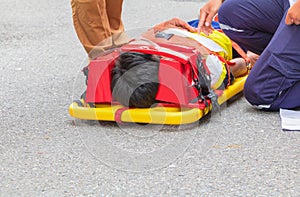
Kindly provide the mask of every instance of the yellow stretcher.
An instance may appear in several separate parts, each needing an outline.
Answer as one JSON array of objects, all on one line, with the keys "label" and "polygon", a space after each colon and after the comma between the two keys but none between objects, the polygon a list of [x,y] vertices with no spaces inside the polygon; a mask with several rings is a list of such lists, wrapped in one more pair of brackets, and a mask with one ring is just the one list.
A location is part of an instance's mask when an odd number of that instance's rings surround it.
[{"label": "yellow stretcher", "polygon": [[[155,107],[151,108],[141,109],[125,109],[122,105],[106,104],[96,104],[95,106],[91,106],[87,103],[82,100],[78,101],[74,101],[69,107],[69,112],[71,116],[78,119],[88,120],[117,121],[115,115],[117,111],[123,108],[124,109],[121,114],[119,118],[121,122],[134,122],[141,123],[162,124],[175,125],[186,124],[195,122],[199,120],[207,114],[211,109],[211,105],[202,110],[198,108],[191,108],[160,106]],[[243,76],[235,79],[233,84],[226,88],[222,95],[218,97],[218,102],[220,105],[224,103],[234,96],[241,92],[243,90],[244,86],[247,76]]]}]

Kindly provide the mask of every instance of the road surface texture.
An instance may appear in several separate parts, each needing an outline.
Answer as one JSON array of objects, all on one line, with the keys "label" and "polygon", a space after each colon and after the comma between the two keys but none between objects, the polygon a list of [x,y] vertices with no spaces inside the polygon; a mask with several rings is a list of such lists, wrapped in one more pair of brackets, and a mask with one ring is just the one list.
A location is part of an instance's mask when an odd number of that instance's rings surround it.
[{"label": "road surface texture", "polygon": [[[279,114],[259,111],[251,107],[242,96],[223,106],[220,114],[216,113],[198,123],[181,126],[172,126],[129,124],[119,125],[115,123],[75,120],[68,115],[68,107],[73,99],[77,99],[84,90],[84,80],[81,70],[88,62],[87,56],[77,38],[72,23],[70,0],[14,0],[8,1],[0,0],[0,70],[1,74],[0,99],[0,196],[300,196],[299,158],[300,132],[282,132]],[[126,31],[132,36],[158,23],[176,16],[185,20],[197,19],[199,10],[204,1],[138,0],[129,0],[124,2],[124,11],[123,15]]]}]

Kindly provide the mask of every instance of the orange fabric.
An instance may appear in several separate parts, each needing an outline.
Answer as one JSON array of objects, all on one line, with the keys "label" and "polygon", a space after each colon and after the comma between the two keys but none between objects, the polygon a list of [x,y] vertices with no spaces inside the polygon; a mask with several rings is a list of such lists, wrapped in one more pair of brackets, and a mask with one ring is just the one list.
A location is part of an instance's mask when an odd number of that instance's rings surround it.
[{"label": "orange fabric", "polygon": [[244,51],[236,42],[232,41],[232,47],[237,51],[240,56],[241,54],[241,57],[247,62],[245,63],[250,63],[250,59]]},{"label": "orange fabric", "polygon": [[[86,51],[91,56],[92,49],[104,50],[110,47],[115,44],[120,37],[122,38],[122,33],[124,29],[123,23],[121,18],[122,12],[122,6],[123,0],[71,0],[72,12],[73,21],[76,32],[79,39]],[[110,39],[106,39],[110,37]]]}]

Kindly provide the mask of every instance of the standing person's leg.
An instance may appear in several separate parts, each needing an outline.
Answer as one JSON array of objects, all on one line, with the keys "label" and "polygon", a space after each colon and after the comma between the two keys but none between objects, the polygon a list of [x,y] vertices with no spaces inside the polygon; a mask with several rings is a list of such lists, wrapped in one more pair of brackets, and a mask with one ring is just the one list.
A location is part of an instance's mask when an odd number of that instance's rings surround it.
[{"label": "standing person's leg", "polygon": [[267,110],[277,110],[280,108],[294,108],[300,106],[300,35],[300,26],[293,25],[289,26],[285,24],[285,15],[284,15],[279,27],[271,41],[258,60],[251,71],[245,84],[244,93],[247,100],[253,105],[262,107]]},{"label": "standing person's leg", "polygon": [[110,26],[111,32],[112,34],[119,33],[124,31],[124,26],[122,20],[122,8],[123,0],[106,0],[106,6],[107,14]]},{"label": "standing person's leg", "polygon": [[[80,41],[84,47],[87,53],[90,53],[92,49],[94,49],[102,41],[111,36],[111,30],[106,8],[106,0],[71,0],[73,21],[76,32],[78,37]],[[104,48],[111,45],[111,40],[101,44],[102,46],[97,47],[99,48]],[[104,50],[100,49],[98,50]]]},{"label": "standing person's leg", "polygon": [[279,25],[281,20],[283,16],[284,11],[288,6],[288,0],[226,0],[219,9],[218,16],[220,23],[224,24],[241,31],[236,31],[224,29],[223,30],[232,40],[236,42],[245,50],[249,50],[257,54],[261,54],[270,41]]},{"label": "standing person's leg", "polygon": [[121,45],[129,41],[129,39],[125,33],[124,32],[124,27],[122,19],[122,8],[123,0],[106,0],[106,7],[110,28],[112,35],[112,39],[114,47],[115,46]]}]

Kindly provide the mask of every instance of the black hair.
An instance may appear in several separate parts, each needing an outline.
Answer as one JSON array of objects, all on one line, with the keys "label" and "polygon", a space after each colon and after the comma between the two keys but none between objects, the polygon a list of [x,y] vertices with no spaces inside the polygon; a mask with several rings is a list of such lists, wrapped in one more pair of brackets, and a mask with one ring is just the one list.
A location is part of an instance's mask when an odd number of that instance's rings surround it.
[{"label": "black hair", "polygon": [[129,107],[148,108],[156,102],[155,98],[157,93],[159,84],[158,77],[159,64],[160,60],[159,56],[149,54],[145,54],[136,52],[125,52],[120,55],[116,61],[115,66],[112,71],[112,80],[111,85],[112,91],[112,95],[115,100],[119,102],[123,105]]}]

